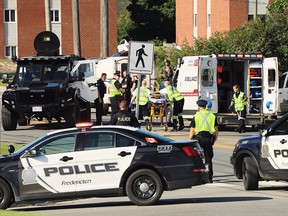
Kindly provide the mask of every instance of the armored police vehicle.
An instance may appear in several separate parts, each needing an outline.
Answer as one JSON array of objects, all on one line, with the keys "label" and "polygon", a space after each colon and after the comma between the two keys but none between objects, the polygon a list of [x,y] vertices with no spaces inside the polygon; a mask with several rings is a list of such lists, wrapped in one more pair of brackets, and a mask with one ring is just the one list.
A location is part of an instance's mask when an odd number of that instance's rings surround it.
[{"label": "armored police vehicle", "polygon": [[98,97],[98,90],[96,84],[96,78],[94,72],[95,64],[95,60],[85,60],[82,57],[73,55],[59,55],[59,51],[60,43],[58,37],[52,32],[45,31],[38,34],[34,41],[34,46],[38,56],[16,58],[17,66],[16,74],[11,83],[6,73],[2,78],[4,83],[7,83],[7,89],[2,96],[2,125],[5,130],[16,130],[17,124],[22,125],[28,125],[31,119],[35,119],[41,122],[45,117],[50,123],[53,119],[59,122],[64,119],[68,127],[75,126],[75,123],[81,121],[90,121],[91,115],[90,106],[90,102],[94,100]]},{"label": "armored police vehicle", "polygon": [[258,189],[260,180],[279,180],[288,181],[288,113],[273,123],[259,135],[255,136],[247,137],[240,139],[235,146],[235,148],[231,157],[231,162],[233,166],[235,175],[239,179],[243,179],[244,185],[245,190],[253,190]]}]

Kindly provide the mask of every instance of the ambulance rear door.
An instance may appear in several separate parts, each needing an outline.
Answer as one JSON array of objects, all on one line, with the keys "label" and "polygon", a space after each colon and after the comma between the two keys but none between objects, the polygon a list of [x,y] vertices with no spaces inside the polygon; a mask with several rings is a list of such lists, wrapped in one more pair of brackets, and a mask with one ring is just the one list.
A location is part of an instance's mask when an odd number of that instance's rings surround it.
[{"label": "ambulance rear door", "polygon": [[270,58],[265,58],[263,61],[263,79],[262,84],[263,90],[262,88],[263,108],[263,114],[270,115],[276,113],[276,112],[278,108],[278,62],[276,57],[272,57]]},{"label": "ambulance rear door", "polygon": [[209,101],[212,103],[211,111],[214,113],[218,113],[218,103],[217,82],[217,61],[216,57],[200,57],[199,59],[198,82],[199,88],[198,86],[199,92],[199,98],[202,99]]}]

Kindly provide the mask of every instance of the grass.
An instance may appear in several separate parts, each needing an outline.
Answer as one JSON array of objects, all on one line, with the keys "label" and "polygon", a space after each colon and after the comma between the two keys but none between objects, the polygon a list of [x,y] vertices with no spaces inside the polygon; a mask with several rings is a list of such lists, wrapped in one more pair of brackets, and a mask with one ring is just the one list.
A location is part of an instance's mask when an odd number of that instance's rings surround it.
[{"label": "grass", "polygon": [[35,216],[38,214],[33,214],[29,212],[14,211],[10,210],[0,210],[0,215],[3,216],[31,216],[35,215]]},{"label": "grass", "polygon": [[[8,146],[11,144],[7,143],[0,143],[0,155],[7,154],[9,154],[8,150]],[[19,144],[13,144],[14,148],[15,146],[15,151],[23,147],[23,145]],[[1,216],[3,215],[1,214],[0,214]]]}]

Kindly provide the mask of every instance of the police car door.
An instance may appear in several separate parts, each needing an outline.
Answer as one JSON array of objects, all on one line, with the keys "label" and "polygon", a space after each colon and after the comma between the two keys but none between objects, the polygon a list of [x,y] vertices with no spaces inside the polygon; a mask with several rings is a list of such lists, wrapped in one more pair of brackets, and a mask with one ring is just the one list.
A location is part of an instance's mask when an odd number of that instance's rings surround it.
[{"label": "police car door", "polygon": [[198,81],[199,89],[199,98],[202,99],[212,102],[212,106],[211,110],[214,114],[218,112],[218,104],[217,83],[217,61],[215,57],[199,57],[199,66],[198,77],[199,83]]},{"label": "police car door", "polygon": [[[95,190],[118,189],[122,175],[129,166],[134,156],[137,147],[134,144],[134,140],[123,135],[110,131],[93,132],[88,132],[82,133],[78,139],[83,150],[79,152],[77,159],[77,166],[82,172],[77,173],[77,181],[81,182],[81,184],[77,184],[76,190],[78,194],[84,191],[86,195],[95,193]],[[120,147],[121,143],[128,147]]]},{"label": "police car door", "polygon": [[[275,126],[268,128],[268,130],[264,132],[265,134],[262,139],[261,156],[260,164],[263,171],[268,171],[270,175],[277,174],[283,174],[278,179],[288,179],[288,171],[287,173],[288,167],[288,114],[281,122]],[[269,165],[265,164],[265,159],[267,162],[268,157]]]},{"label": "police car door", "polygon": [[76,139],[74,134],[52,138],[30,149],[30,153],[27,153],[21,157],[19,168],[19,179],[20,195],[22,198],[26,198],[30,196],[39,197],[43,197],[47,196],[51,197],[64,196],[63,193],[68,194],[75,193],[76,181],[76,177],[75,172],[78,172],[75,168],[76,164],[76,152],[74,152],[75,141]]},{"label": "police car door", "polygon": [[74,62],[75,66],[74,67],[70,73],[72,77],[76,77],[80,78],[83,77],[83,80],[80,80],[70,83],[70,87],[79,89],[79,96],[86,101],[93,101],[98,98],[98,89],[96,85],[97,81],[96,74],[97,60],[80,60],[82,61],[78,61]]},{"label": "police car door", "polygon": [[273,114],[277,112],[278,106],[278,65],[276,56],[271,58],[265,58],[263,61],[263,80],[262,84],[263,88],[262,92],[263,104],[263,113],[264,115]]}]

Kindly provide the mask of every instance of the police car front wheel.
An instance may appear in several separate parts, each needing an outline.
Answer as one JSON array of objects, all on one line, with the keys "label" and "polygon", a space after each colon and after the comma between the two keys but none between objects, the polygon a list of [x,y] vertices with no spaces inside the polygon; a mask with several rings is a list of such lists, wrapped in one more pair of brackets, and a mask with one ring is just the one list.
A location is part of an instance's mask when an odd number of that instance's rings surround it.
[{"label": "police car front wheel", "polygon": [[245,157],[243,161],[242,168],[243,181],[245,190],[256,190],[258,189],[259,181],[258,183],[259,178],[259,175],[257,169],[256,164],[251,157]]},{"label": "police car front wheel", "polygon": [[127,195],[132,202],[137,205],[142,206],[147,205],[151,205],[157,202],[160,198],[163,192],[163,184],[158,174],[151,170],[147,169],[140,169],[131,174],[128,179],[126,183],[126,191]]},{"label": "police car front wheel", "polygon": [[9,207],[12,203],[11,204],[12,193],[11,189],[7,183],[2,179],[0,177],[0,209],[5,209]]}]

